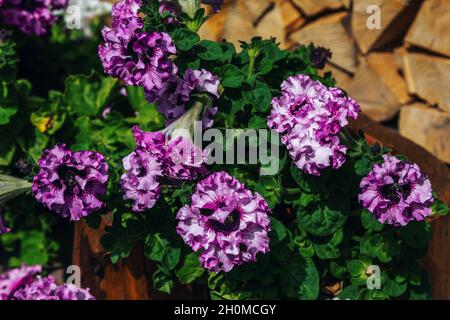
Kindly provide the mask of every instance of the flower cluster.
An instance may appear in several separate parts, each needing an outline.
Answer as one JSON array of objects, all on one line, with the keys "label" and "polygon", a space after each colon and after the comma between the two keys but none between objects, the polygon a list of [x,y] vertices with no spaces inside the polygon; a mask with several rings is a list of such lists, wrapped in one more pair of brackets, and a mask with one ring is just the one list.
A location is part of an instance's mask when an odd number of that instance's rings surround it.
[{"label": "flower cluster", "polygon": [[[146,98],[150,103],[154,103],[158,106],[158,110],[165,116],[167,125],[182,116],[186,111],[191,98],[192,94],[198,94],[202,93],[206,94],[213,100],[219,98],[219,78],[208,71],[204,69],[196,70],[187,69],[183,78],[174,76],[166,82],[160,90],[145,91]],[[213,123],[212,119],[217,111],[217,107],[211,107],[204,113],[203,120],[203,126],[208,129]]]},{"label": "flower cluster", "polygon": [[124,81],[126,85],[137,86],[142,86],[147,90],[160,89],[165,81],[172,75],[176,73],[177,69],[169,57],[177,52],[170,36],[163,32],[154,32],[150,33],[142,31],[143,25],[143,20],[139,15],[139,11],[142,4],[140,0],[124,0],[114,5],[112,12],[113,19],[111,28],[105,27],[102,31],[103,38],[105,43],[99,46],[99,55],[106,73]]},{"label": "flower cluster", "polygon": [[106,186],[108,179],[108,167],[107,163],[102,155],[98,153],[90,151],[86,151],[74,152],[70,150],[63,144],[59,144],[52,148],[44,151],[39,161],[40,171],[33,179],[32,190],[36,199],[49,209],[73,221],[77,221],[95,211],[104,207],[106,204],[99,199],[106,193]]},{"label": "flower cluster", "polygon": [[378,221],[398,226],[404,226],[413,221],[421,221],[432,213],[430,206],[433,202],[432,190],[430,181],[427,177],[416,164],[402,161],[395,157],[385,155],[383,164],[375,164],[371,172],[361,180],[360,189],[359,200],[363,207],[369,210]]},{"label": "flower cluster", "polygon": [[204,158],[201,150],[194,145],[190,139],[183,136],[172,137],[162,132],[145,132],[135,125],[133,132],[137,145],[134,151],[129,155],[123,159],[123,166],[126,171],[121,178],[121,184],[125,200],[132,200],[132,209],[136,212],[140,212],[153,207],[158,199],[160,194],[160,181],[163,177],[169,180],[188,180],[195,179],[206,171],[203,165]]},{"label": "flower cluster", "polygon": [[53,12],[55,10],[64,8],[67,4],[67,0],[3,0],[3,7],[1,11],[1,14],[3,18],[3,22],[8,25],[18,27],[20,31],[26,34],[40,36],[46,33],[50,27],[57,19]]},{"label": "flower cluster", "polygon": [[11,270],[4,274],[0,275],[0,300],[95,300],[95,298],[90,294],[88,289],[81,289],[71,284],[57,285],[53,277],[52,276],[42,277],[38,275],[42,270],[40,266],[23,266],[20,268]]},{"label": "flower cluster", "polygon": [[281,84],[282,93],[281,97],[273,99],[272,104],[273,108],[268,119],[268,126],[283,134],[282,141],[286,146],[297,167],[309,174],[320,175],[320,170],[329,167],[336,169],[342,166],[345,161],[347,147],[340,144],[339,133],[342,128],[348,124],[348,117],[356,119],[361,108],[353,99],[346,97],[342,90],[335,88],[329,88],[305,75],[297,75],[289,78]]},{"label": "flower cluster", "polygon": [[192,203],[181,208],[177,215],[178,223],[177,232],[194,251],[203,250],[200,259],[202,266],[214,272],[224,271],[228,272],[235,266],[248,262],[256,261],[256,253],[267,253],[269,249],[269,243],[268,232],[270,231],[269,208],[264,198],[257,193],[253,194],[234,178],[225,172],[218,172],[209,176],[198,184],[192,198]]}]

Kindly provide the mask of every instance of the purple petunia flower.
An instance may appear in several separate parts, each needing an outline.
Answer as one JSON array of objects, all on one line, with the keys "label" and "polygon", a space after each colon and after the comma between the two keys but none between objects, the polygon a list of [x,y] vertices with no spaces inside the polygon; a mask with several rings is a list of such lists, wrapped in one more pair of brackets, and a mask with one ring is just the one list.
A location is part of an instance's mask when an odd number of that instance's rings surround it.
[{"label": "purple petunia flower", "polygon": [[41,266],[22,266],[21,268],[13,269],[5,273],[0,275],[0,300],[10,300],[14,293],[22,287],[27,285],[33,282],[35,275],[41,272]]},{"label": "purple petunia flower", "polygon": [[52,276],[42,277],[38,275],[42,270],[41,266],[31,266],[29,267],[24,265],[21,268],[13,269],[1,275],[0,276],[0,300],[94,300],[95,298],[90,294],[88,289],[82,289],[70,284],[57,285],[53,277]]},{"label": "purple petunia flower", "polygon": [[53,13],[53,10],[64,8],[67,4],[67,0],[4,0],[3,7],[1,13],[4,23],[11,26],[15,26],[19,28],[19,30],[26,34],[40,36],[46,33],[54,22],[58,19]]},{"label": "purple petunia flower", "polygon": [[133,211],[138,212],[143,211],[154,206],[160,194],[160,188],[158,178],[162,174],[159,160],[149,151],[142,148],[138,148],[123,160],[123,166],[126,171],[121,178],[121,184],[125,200],[132,200],[132,207]]},{"label": "purple petunia flower", "polygon": [[256,261],[256,254],[261,253],[267,253],[269,249],[269,241],[268,234],[270,230],[269,209],[265,200],[257,193],[253,193],[247,189],[237,180],[225,172],[216,172],[197,184],[196,190],[192,196],[192,203],[183,207],[178,211],[177,217],[178,221],[177,232],[194,251],[203,250],[200,260],[202,266],[214,272],[224,271],[228,272],[235,266],[248,262]]},{"label": "purple petunia flower", "polygon": [[139,11],[142,5],[142,0],[123,0],[118,2],[113,5],[112,10],[113,24],[112,22],[113,27],[117,26],[121,21],[132,18],[139,18]]},{"label": "purple petunia flower", "polygon": [[164,82],[177,72],[177,68],[169,58],[170,54],[175,54],[176,50],[169,35],[163,32],[155,32],[151,33],[141,32],[137,32],[141,26],[140,26],[135,19],[124,20],[118,27],[112,29],[105,27],[102,32],[105,44],[99,46],[99,55],[101,59],[106,73],[122,80],[128,85],[142,86],[148,90],[161,89]]},{"label": "purple petunia flower", "polygon": [[132,200],[132,211],[139,212],[152,208],[160,197],[160,179],[165,178],[169,180],[188,180],[195,179],[206,171],[203,165],[204,158],[201,150],[193,144],[191,140],[181,135],[172,137],[162,132],[145,132],[136,126],[132,129],[137,145],[134,152],[123,159],[123,165],[126,172],[121,176],[121,184],[125,200]]},{"label": "purple petunia flower", "polygon": [[[146,90],[145,94],[148,101],[157,105],[158,109],[166,118],[166,125],[170,125],[174,121],[183,115],[186,111],[192,95],[203,93],[208,94],[213,101],[219,97],[219,78],[208,71],[204,69],[198,70],[187,69],[183,78],[175,76],[164,83],[163,87],[159,90]],[[217,107],[210,107],[203,113],[203,126],[206,128],[212,127],[213,117],[217,112]]]},{"label": "purple petunia flower", "polygon": [[348,124],[348,117],[356,119],[361,108],[353,99],[346,97],[341,89],[327,87],[305,75],[298,75],[289,78],[281,85],[282,93],[281,97],[273,99],[272,104],[273,108],[271,114],[268,118],[268,126],[283,134],[282,141],[286,146],[297,167],[309,174],[320,175],[320,170],[329,167],[336,169],[342,166],[345,161],[347,146],[341,145],[338,135],[341,129]]},{"label": "purple petunia flower", "polygon": [[1,214],[1,209],[0,212],[0,235],[3,234],[7,233],[11,231],[11,229],[7,227],[6,223],[2,215]]},{"label": "purple petunia flower", "polygon": [[103,65],[105,73],[124,81],[126,85],[142,86],[147,90],[153,90],[162,88],[164,82],[177,72],[177,68],[169,57],[177,52],[171,38],[167,33],[161,32],[156,32],[148,33],[143,31],[143,19],[139,17],[138,12],[141,5],[140,1],[125,0],[115,5],[113,9],[113,19],[112,28],[105,27],[102,32],[105,43],[99,46],[99,55]]},{"label": "purple petunia flower", "polygon": [[101,154],[91,151],[72,152],[63,144],[59,144],[52,148],[44,151],[42,156],[39,161],[40,171],[33,179],[32,190],[36,199],[50,210],[54,211],[63,217],[67,217],[72,221],[77,221],[93,212],[103,208],[106,204],[98,199],[106,193],[106,186],[108,179],[108,165],[104,158]]},{"label": "purple petunia flower", "polygon": [[404,226],[413,221],[421,221],[432,213],[431,206],[434,200],[432,193],[431,183],[427,176],[421,172],[420,168],[415,164],[402,161],[397,158],[392,156],[384,155],[382,164],[375,164],[371,172],[361,180],[360,187],[359,201],[363,207],[370,211],[375,219],[383,223],[399,226]]},{"label": "purple petunia flower", "polygon": [[10,300],[96,300],[89,292],[89,290],[79,288],[71,284],[57,285],[53,277],[49,276],[43,277],[38,276],[33,282],[16,291]]}]

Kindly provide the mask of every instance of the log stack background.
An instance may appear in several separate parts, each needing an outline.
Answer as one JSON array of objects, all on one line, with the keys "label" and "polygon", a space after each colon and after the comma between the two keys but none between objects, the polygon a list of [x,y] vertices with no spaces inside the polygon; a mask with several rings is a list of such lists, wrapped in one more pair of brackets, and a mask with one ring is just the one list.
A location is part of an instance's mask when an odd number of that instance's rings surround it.
[{"label": "log stack background", "polygon": [[[326,47],[332,50],[333,56],[323,72],[332,71],[338,86],[342,88],[360,103],[364,113],[374,120],[397,128],[403,136],[422,146],[446,163],[450,163],[450,148],[448,144],[450,134],[450,0],[266,0],[225,0],[225,6],[219,14],[213,15],[202,28],[200,32],[203,38],[219,41],[225,39],[234,43],[239,48],[239,40],[249,41],[253,36],[275,37],[283,48],[293,48],[299,44],[308,44],[312,42],[316,45]],[[369,30],[367,22],[372,17],[373,11],[368,12],[374,4],[380,9],[381,28]]]}]

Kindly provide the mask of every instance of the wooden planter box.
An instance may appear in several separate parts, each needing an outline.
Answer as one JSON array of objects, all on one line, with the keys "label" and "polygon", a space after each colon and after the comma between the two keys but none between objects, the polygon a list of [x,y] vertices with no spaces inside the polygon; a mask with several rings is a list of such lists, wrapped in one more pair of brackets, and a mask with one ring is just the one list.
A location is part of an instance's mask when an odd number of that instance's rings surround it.
[{"label": "wooden planter box", "polygon": [[[106,216],[99,230],[92,230],[83,222],[79,222],[75,226],[73,253],[73,264],[80,265],[82,272],[82,286],[91,288],[91,292],[99,299],[208,299],[208,293],[206,288],[193,286],[177,286],[174,290],[173,294],[169,295],[159,292],[152,287],[152,275],[154,271],[154,265],[144,257],[143,248],[136,245],[129,257],[114,265],[109,260],[100,244],[101,230],[110,222]],[[434,189],[445,203],[450,203],[450,189],[448,185],[450,180],[450,171],[446,165],[442,163],[427,151],[399,135],[395,130],[387,128],[371,120],[364,115],[360,115],[359,119],[351,123],[350,128],[353,132],[363,128],[371,142],[377,141],[387,147],[394,149],[396,153],[405,155],[412,161],[416,163],[429,175]],[[447,247],[450,243],[450,216],[432,220],[433,238],[430,244],[428,256],[423,262],[428,272],[434,299],[450,299],[450,251]]]}]

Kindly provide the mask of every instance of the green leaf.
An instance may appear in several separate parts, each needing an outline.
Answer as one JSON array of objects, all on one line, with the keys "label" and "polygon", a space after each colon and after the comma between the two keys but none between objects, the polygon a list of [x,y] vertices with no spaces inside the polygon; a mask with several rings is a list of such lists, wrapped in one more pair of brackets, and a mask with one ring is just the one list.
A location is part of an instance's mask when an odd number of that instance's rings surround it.
[{"label": "green leaf", "polygon": [[245,78],[245,73],[240,70],[239,68],[234,65],[228,64],[216,70],[216,72],[219,76],[221,79],[221,84],[223,87],[230,88],[236,88],[240,87]]},{"label": "green leaf", "polygon": [[269,237],[271,245],[276,245],[279,243],[286,237],[287,233],[286,227],[278,220],[272,217],[270,217],[271,225],[271,230],[269,234]]},{"label": "green leaf", "polygon": [[429,225],[426,221],[421,222],[413,221],[406,226],[400,229],[400,235],[407,245],[413,248],[419,248],[426,247],[429,243],[431,239],[432,235],[430,223]]},{"label": "green leaf", "polygon": [[368,265],[364,262],[360,260],[351,260],[347,262],[347,269],[351,276],[355,277],[359,277],[365,275],[366,275],[366,273]]},{"label": "green leaf", "polygon": [[110,259],[113,264],[115,264],[120,260],[127,257],[130,253],[132,249],[133,244],[126,239],[122,233],[116,228],[106,228],[105,230],[112,233],[106,233],[101,239],[101,243],[104,248],[110,253]]},{"label": "green leaf", "polygon": [[0,125],[4,125],[9,123],[10,122],[10,118],[17,113],[17,108],[6,108],[0,107]]},{"label": "green leaf", "polygon": [[172,247],[170,243],[167,239],[163,238],[161,234],[151,234],[145,239],[144,253],[148,259],[162,263],[164,267],[168,270],[172,270],[176,267],[180,260],[181,249]]},{"label": "green leaf", "polygon": [[251,129],[260,129],[267,128],[267,119],[256,115],[255,115],[251,117],[248,124],[248,128]]},{"label": "green leaf", "polygon": [[343,230],[341,229],[334,233],[332,237],[328,242],[324,243],[318,243],[313,241],[313,245],[315,252],[319,258],[324,260],[329,259],[335,259],[339,257],[340,256],[340,252],[337,246],[342,242],[343,238]]},{"label": "green leaf", "polygon": [[181,51],[188,51],[193,48],[194,45],[200,41],[200,38],[197,33],[194,32],[190,30],[184,29],[176,29],[171,35],[172,39],[174,42],[177,49]]},{"label": "green leaf", "polygon": [[176,269],[175,273],[179,280],[181,284],[190,284],[198,278],[202,276],[205,271],[205,269],[200,266],[199,258],[196,253],[191,253],[186,255],[180,267]]},{"label": "green leaf", "polygon": [[319,293],[319,274],[312,259],[300,257],[292,257],[284,268],[281,275],[281,286],[287,297],[303,300],[313,300],[317,298]]},{"label": "green leaf", "polygon": [[397,283],[397,282],[390,279],[388,279],[387,283],[384,285],[383,290],[387,292],[391,297],[398,297],[402,295],[406,291],[407,287],[408,286],[406,282],[402,283]]},{"label": "green leaf", "polygon": [[361,216],[361,220],[363,225],[365,229],[370,230],[377,231],[381,231],[383,228],[383,224],[373,218],[372,214],[367,210],[363,210]]},{"label": "green leaf", "polygon": [[378,258],[382,262],[386,263],[391,261],[394,256],[400,254],[400,241],[395,239],[392,233],[378,234],[373,234],[367,233],[361,241],[360,247],[361,253],[362,253],[374,258]]},{"label": "green leaf", "polygon": [[198,49],[198,55],[202,60],[211,61],[218,60],[222,58],[223,52],[221,47],[220,44],[212,41],[207,40],[203,40],[198,43],[196,48]]},{"label": "green leaf", "polygon": [[345,278],[347,275],[347,269],[346,267],[341,265],[334,261],[331,261],[330,264],[330,271],[333,276],[334,277],[338,279],[345,279]]},{"label": "green leaf", "polygon": [[157,270],[153,275],[153,284],[156,289],[162,292],[169,294],[172,292],[174,286],[174,282],[172,278],[163,271],[161,270]]},{"label": "green leaf", "polygon": [[372,169],[372,161],[370,157],[366,155],[365,155],[355,162],[355,166],[354,167],[356,174],[357,174],[361,176],[366,176]]},{"label": "green leaf", "polygon": [[16,145],[13,137],[9,134],[0,130],[0,166],[6,166],[10,164],[14,156],[14,154],[16,150]]},{"label": "green leaf", "polygon": [[346,220],[349,209],[345,199],[340,199],[339,195],[336,194],[337,198],[331,198],[327,200],[312,204],[305,208],[300,207],[298,211],[298,222],[302,229],[316,236],[328,236],[333,234],[342,227]]},{"label": "green leaf", "polygon": [[67,105],[68,104],[74,112],[81,116],[97,116],[108,103],[114,91],[118,81],[110,77],[103,77],[93,72],[90,76],[82,75],[72,75],[67,78],[65,83],[66,87],[65,92]]},{"label": "green leaf", "polygon": [[249,104],[253,106],[257,111],[261,112],[265,112],[269,109],[272,98],[271,90],[267,85],[259,81],[256,86],[253,90],[249,91],[244,91],[244,96]]}]

